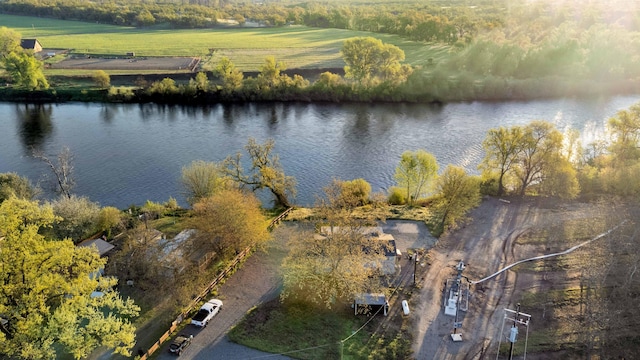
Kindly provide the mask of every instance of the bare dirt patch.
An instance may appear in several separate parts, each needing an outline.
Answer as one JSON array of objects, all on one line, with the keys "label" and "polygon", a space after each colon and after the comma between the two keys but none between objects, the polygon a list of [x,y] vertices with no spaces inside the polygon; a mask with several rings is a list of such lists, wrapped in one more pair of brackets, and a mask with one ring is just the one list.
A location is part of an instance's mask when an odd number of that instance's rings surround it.
[{"label": "bare dirt patch", "polygon": [[[455,331],[462,334],[462,342],[453,342],[451,336],[454,331],[454,317],[445,315],[443,303],[446,281],[456,275],[455,267],[461,259],[468,265],[463,274],[473,281],[481,279],[516,261],[569,248],[578,242],[598,235],[604,226],[598,219],[603,217],[603,208],[593,204],[560,202],[552,199],[511,199],[510,203],[488,197],[471,215],[472,221],[465,226],[441,238],[429,254],[429,265],[421,283],[422,291],[410,303],[416,307],[414,313],[414,358],[419,359],[482,359],[496,357],[500,338],[503,347],[507,344],[505,333],[500,333],[504,318],[504,308],[515,309],[516,304],[533,296],[552,296],[555,289],[567,306],[571,306],[570,292],[566,292],[578,282],[578,274],[574,272],[572,261],[580,257],[580,253],[552,261],[525,263],[494,278],[470,287],[469,311],[460,313],[461,328]],[[533,314],[529,331],[529,337],[558,322],[558,315],[541,311]],[[524,343],[525,331],[523,326],[519,338],[518,346]],[[549,353],[535,356],[541,359]],[[530,304],[538,304],[535,298]],[[507,323],[504,328],[508,329],[511,325]],[[530,348],[527,356],[533,355]]]},{"label": "bare dirt patch", "polygon": [[195,71],[199,63],[199,58],[191,57],[130,57],[112,58],[87,56],[85,57],[78,57],[68,58],[55,64],[51,64],[49,68],[56,69],[78,69],[101,70],[178,70]]}]

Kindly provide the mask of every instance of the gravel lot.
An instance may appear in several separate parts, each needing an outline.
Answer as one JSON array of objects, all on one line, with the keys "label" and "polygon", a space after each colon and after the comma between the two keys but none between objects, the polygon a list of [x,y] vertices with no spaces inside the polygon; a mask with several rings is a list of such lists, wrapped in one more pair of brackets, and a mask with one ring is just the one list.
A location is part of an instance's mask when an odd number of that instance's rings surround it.
[{"label": "gravel lot", "polygon": [[186,57],[162,57],[116,58],[84,57],[82,58],[69,58],[51,65],[50,68],[55,69],[80,69],[103,70],[192,70],[198,62],[198,58]]}]

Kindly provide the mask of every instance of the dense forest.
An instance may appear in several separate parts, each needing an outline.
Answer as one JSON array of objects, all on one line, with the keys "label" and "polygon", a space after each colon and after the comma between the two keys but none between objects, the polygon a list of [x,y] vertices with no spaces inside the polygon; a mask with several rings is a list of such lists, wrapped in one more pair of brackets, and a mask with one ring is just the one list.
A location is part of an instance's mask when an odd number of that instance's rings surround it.
[{"label": "dense forest", "polygon": [[200,28],[217,26],[223,20],[233,20],[240,24],[251,22],[266,26],[303,25],[325,28],[334,28],[396,34],[418,41],[434,41],[452,44],[460,40],[469,41],[480,31],[503,26],[506,8],[502,3],[489,2],[485,5],[469,7],[462,2],[454,2],[454,6],[443,6],[436,3],[417,4],[408,2],[387,3],[383,2],[352,3],[348,2],[304,2],[282,1],[274,2],[210,1],[161,1],[155,2],[110,0],[97,2],[70,0],[57,1],[45,0],[9,0],[0,2],[0,11],[4,13],[46,17],[121,25],[145,27],[160,24],[166,24],[178,28]]}]

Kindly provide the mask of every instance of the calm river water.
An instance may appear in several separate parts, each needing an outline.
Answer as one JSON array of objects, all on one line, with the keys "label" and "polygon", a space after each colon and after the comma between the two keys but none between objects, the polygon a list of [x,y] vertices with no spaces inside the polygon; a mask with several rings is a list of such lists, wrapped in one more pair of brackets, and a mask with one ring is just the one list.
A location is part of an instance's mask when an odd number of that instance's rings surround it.
[{"label": "calm river water", "polygon": [[[27,177],[47,190],[52,189],[47,166],[30,156],[32,148],[37,148],[54,157],[66,145],[74,155],[76,187],[75,192],[101,204],[124,208],[133,204],[141,205],[147,200],[165,202],[171,195],[186,206],[179,181],[182,167],[194,160],[218,161],[243,149],[250,136],[261,142],[272,137],[286,173],[295,177],[298,181],[296,204],[311,205],[321,191],[334,177],[346,180],[365,178],[376,192],[394,185],[393,175],[402,151],[423,149],[435,155],[442,169],[448,164],[460,165],[474,174],[483,154],[481,143],[489,129],[517,124],[525,124],[536,118],[553,122],[561,130],[571,127],[581,131],[585,143],[601,134],[607,119],[640,100],[640,95],[592,99],[568,99],[522,102],[486,103],[481,102],[448,104],[440,106],[417,104],[267,104],[217,105],[202,107],[114,104],[83,104],[33,105],[0,103],[0,172],[14,172]],[[51,191],[45,191],[45,197],[52,197]]]}]

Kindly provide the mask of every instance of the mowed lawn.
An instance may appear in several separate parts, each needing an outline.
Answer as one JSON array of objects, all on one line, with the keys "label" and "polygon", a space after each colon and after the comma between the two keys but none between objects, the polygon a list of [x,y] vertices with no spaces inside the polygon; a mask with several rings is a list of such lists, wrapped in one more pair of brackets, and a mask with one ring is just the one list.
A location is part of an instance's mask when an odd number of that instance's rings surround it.
[{"label": "mowed lawn", "polygon": [[273,28],[227,28],[205,29],[172,29],[160,26],[145,28],[126,27],[92,23],[0,14],[0,25],[16,30],[25,38],[37,38],[45,49],[71,49],[72,53],[85,54],[104,54],[118,56],[133,52],[138,56],[198,56],[203,57],[209,54],[210,49],[214,49],[213,61],[227,55],[242,71],[256,70],[263,64],[265,56],[273,56],[279,61],[283,61],[288,68],[332,68],[344,66],[340,52],[344,40],[354,37],[369,36],[380,38],[383,42],[394,44],[405,51],[407,63],[411,65],[427,65],[429,57],[437,61],[447,53],[448,48],[440,45],[432,46],[424,43],[406,40],[398,36],[336,29],[327,29],[292,26]]}]

